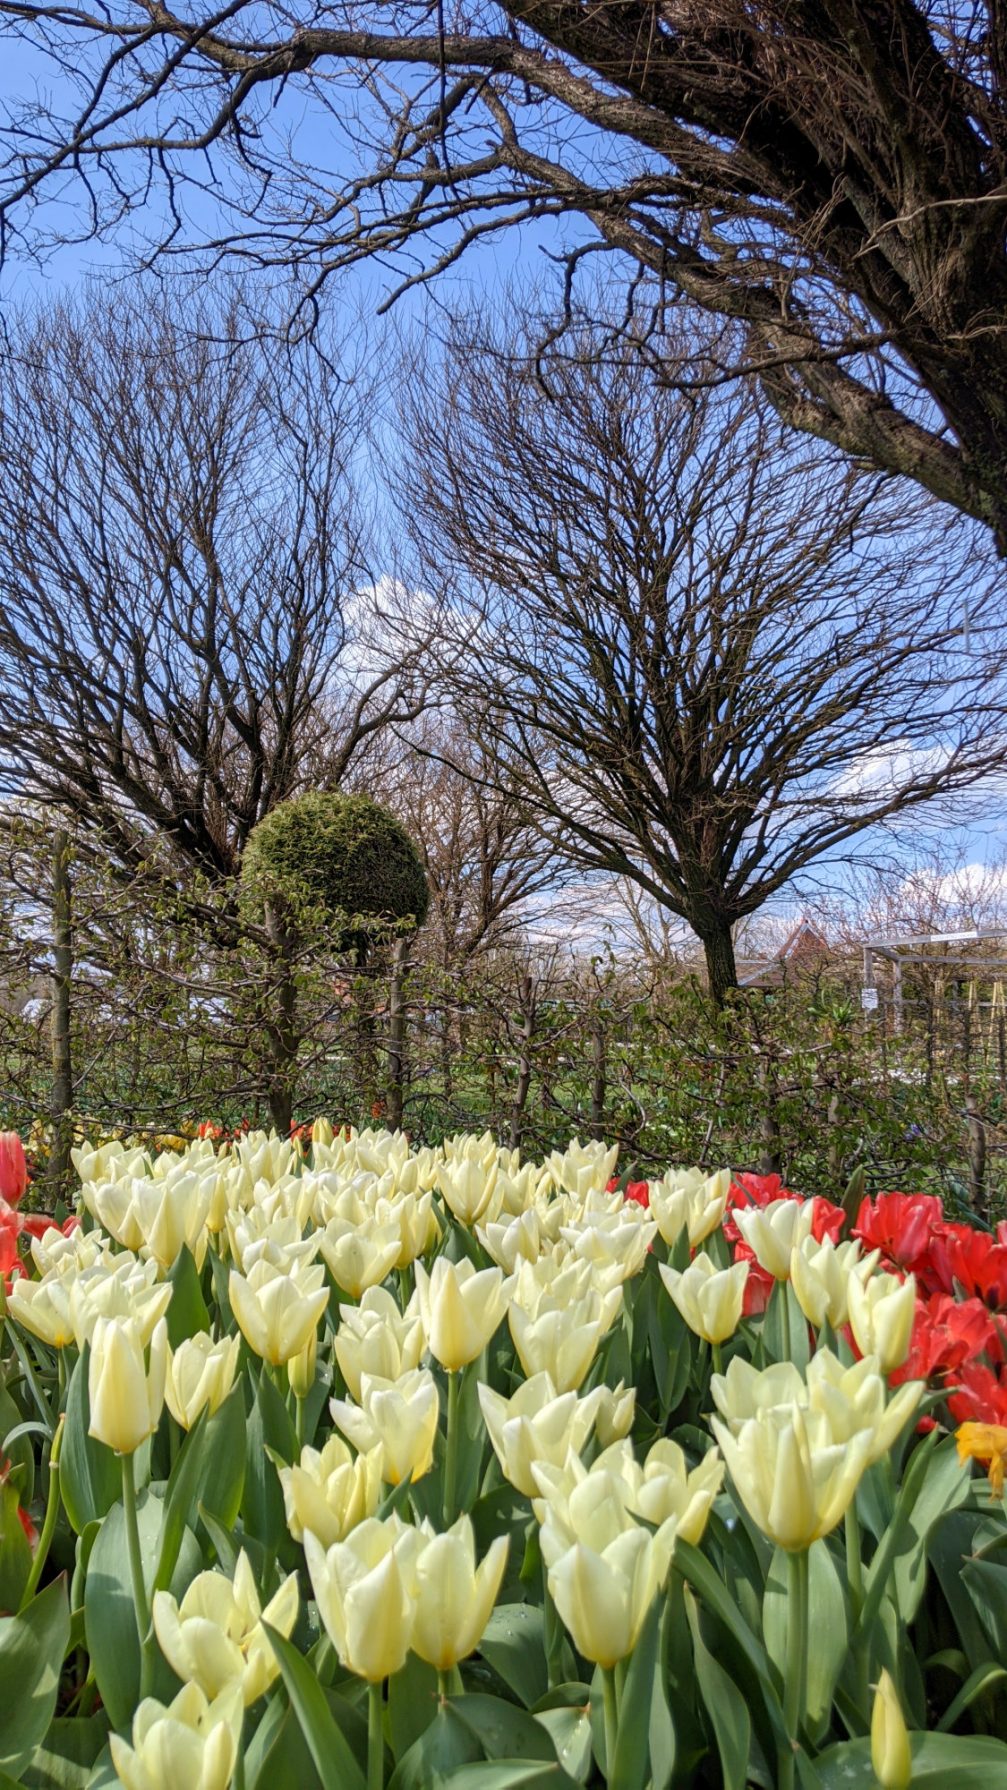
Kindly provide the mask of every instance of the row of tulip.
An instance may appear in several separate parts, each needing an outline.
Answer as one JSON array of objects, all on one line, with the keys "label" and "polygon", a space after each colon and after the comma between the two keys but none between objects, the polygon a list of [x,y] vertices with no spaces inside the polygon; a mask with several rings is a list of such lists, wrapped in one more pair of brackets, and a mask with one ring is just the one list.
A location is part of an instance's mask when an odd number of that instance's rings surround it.
[{"label": "row of tulip", "polygon": [[1007,1658],[1007,1528],[1000,1499],[1007,1434],[994,1396],[1003,1362],[999,1241],[947,1223],[936,1201],[801,1198],[772,1179],[673,1169],[660,1180],[619,1184],[614,1151],[577,1143],[534,1164],[483,1135],[416,1150],[401,1133],[340,1131],[319,1120],[309,1138],[210,1137],[156,1155],[122,1142],[76,1150],[81,1212],[61,1227],[20,1218],[24,1166],[16,1139],[0,1140],[0,1230],[18,1244],[8,1255],[2,1341],[0,1535],[0,1780],[56,1790],[227,1790],[319,1785],[325,1790],[502,1790],[606,1784],[615,1790],[757,1785],[792,1790],[985,1782],[1007,1772],[1003,1727]]}]

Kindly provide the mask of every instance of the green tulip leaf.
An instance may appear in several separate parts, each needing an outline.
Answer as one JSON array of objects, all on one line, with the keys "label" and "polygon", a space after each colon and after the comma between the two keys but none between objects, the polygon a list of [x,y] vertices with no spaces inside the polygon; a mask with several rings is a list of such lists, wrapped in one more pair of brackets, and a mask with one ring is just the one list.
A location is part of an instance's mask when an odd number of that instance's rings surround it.
[{"label": "green tulip leaf", "polygon": [[589,1707],[585,1704],[578,1707],[558,1706],[536,1712],[535,1718],[545,1729],[550,1738],[557,1758],[562,1768],[581,1784],[586,1784],[590,1774],[592,1761],[592,1740]]},{"label": "green tulip leaf", "polygon": [[89,1718],[57,1718],[53,1720],[41,1744],[36,1750],[29,1766],[23,1771],[21,1780],[28,1790],[86,1790],[96,1763],[106,1745],[110,1726],[107,1712],[100,1710]]},{"label": "green tulip leaf", "polygon": [[[463,1766],[446,1780],[451,1790],[578,1790],[576,1782],[557,1764],[544,1764],[535,1760],[514,1760],[510,1761],[487,1761]],[[390,1786],[388,1790],[398,1790],[398,1786]],[[429,1781],[423,1790],[429,1790]]]},{"label": "green tulip leaf", "polygon": [[478,1651],[524,1706],[529,1709],[544,1696],[548,1688],[548,1672],[545,1648],[543,1611],[539,1606],[528,1604],[500,1605],[491,1613]]},{"label": "green tulip leaf", "polygon": [[299,1458],[296,1434],[285,1404],[263,1363],[261,1368],[254,1404],[246,1425],[245,1470],[241,1501],[241,1509],[248,1532],[268,1548],[277,1548],[287,1534],[283,1496],[275,1465],[267,1449],[288,1464]]},{"label": "green tulip leaf", "polygon": [[32,1550],[19,1516],[20,1502],[18,1488],[9,1482],[0,1482],[0,1609],[17,1611],[31,1571],[32,1561]]},{"label": "green tulip leaf", "polygon": [[449,1706],[477,1737],[483,1752],[488,1759],[508,1759],[513,1758],[555,1760],[555,1750],[547,1733],[535,1717],[504,1699],[481,1693],[467,1693],[449,1699]]},{"label": "green tulip leaf", "polygon": [[[987,1736],[961,1736],[936,1733],[910,1734],[912,1757],[912,1790],[988,1790],[1007,1782],[1007,1743]],[[864,1738],[833,1746],[815,1760],[815,1769],[823,1790],[877,1790],[877,1781],[871,1761],[870,1739]]]},{"label": "green tulip leaf", "polygon": [[472,1729],[464,1723],[449,1703],[438,1707],[436,1715],[398,1763],[388,1784],[388,1790],[430,1790],[433,1784],[454,1783],[456,1772],[480,1757],[480,1746]]},{"label": "green tulip leaf", "polygon": [[102,1520],[118,1500],[121,1489],[121,1474],[119,1464],[112,1449],[89,1435],[90,1412],[88,1390],[89,1349],[86,1345],[72,1371],[67,1392],[65,1427],[59,1466],[60,1492],[70,1525],[79,1536],[90,1522]]},{"label": "green tulip leaf", "polygon": [[401,1760],[435,1718],[439,1708],[437,1670],[410,1652],[403,1667],[389,1679],[387,1700],[389,1732],[393,1756],[397,1762]]},{"label": "green tulip leaf", "polygon": [[0,1705],[0,1770],[17,1780],[47,1733],[54,1714],[62,1666],[69,1645],[70,1623],[65,1576],[61,1576],[30,1601],[26,1609],[17,1615],[0,1618],[0,1684],[3,1693]]},{"label": "green tulip leaf", "polygon": [[199,1274],[193,1257],[187,1246],[183,1245],[179,1255],[166,1277],[173,1290],[166,1317],[169,1344],[174,1349],[200,1331],[207,1332],[211,1329],[209,1313],[202,1294]]},{"label": "green tulip leaf", "polygon": [[751,1722],[744,1696],[703,1641],[694,1597],[687,1596],[686,1605],[693,1636],[696,1676],[720,1757],[724,1790],[744,1790],[748,1780],[749,1755],[751,1748]]},{"label": "green tulip leaf", "polygon": [[366,1780],[346,1739],[337,1724],[327,1702],[326,1695],[312,1668],[295,1647],[268,1624],[263,1624],[277,1659],[285,1687],[324,1790],[366,1790]]},{"label": "green tulip leaf", "polygon": [[[90,1553],[85,1584],[85,1637],[99,1690],[114,1727],[128,1734],[139,1697],[140,1650],[129,1565],[124,1512],[120,1503],[107,1515]],[[162,1500],[150,1491],[138,1503],[137,1515],[143,1571],[148,1597],[152,1594],[163,1518]],[[192,1531],[185,1529],[169,1588],[179,1598],[203,1564],[201,1553]],[[151,1695],[170,1702],[178,1683],[154,1644],[155,1666]]]},{"label": "green tulip leaf", "polygon": [[663,1600],[655,1598],[644,1622],[630,1660],[619,1703],[619,1720],[613,1759],[609,1763],[608,1781],[610,1790],[643,1790],[651,1776],[649,1743],[652,1699],[657,1672],[658,1646]]},{"label": "green tulip leaf", "polygon": [[[848,1653],[848,1624],[846,1598],[836,1563],[825,1541],[814,1542],[808,1556],[809,1595],[806,1704],[801,1720],[813,1739],[822,1737],[828,1729],[835,1687]],[[787,1556],[783,1549],[776,1550],[767,1580],[763,1608],[763,1629],[767,1651],[778,1671],[781,1686],[784,1680],[787,1642]]]}]

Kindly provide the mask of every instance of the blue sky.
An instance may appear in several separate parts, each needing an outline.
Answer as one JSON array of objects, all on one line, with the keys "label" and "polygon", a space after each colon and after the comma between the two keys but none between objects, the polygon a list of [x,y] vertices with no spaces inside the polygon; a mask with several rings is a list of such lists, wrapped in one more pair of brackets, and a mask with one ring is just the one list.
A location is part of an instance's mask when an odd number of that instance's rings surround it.
[{"label": "blue sky", "polygon": [[[377,308],[399,275],[374,264],[354,269],[328,288],[326,303],[360,319],[370,338],[380,343],[383,330],[409,328],[437,332],[445,317],[474,307],[483,310],[507,304],[509,294],[526,295],[555,276],[550,254],[575,240],[578,227],[568,220],[562,227],[549,225],[506,231],[480,244],[430,289],[408,294],[388,320],[377,317]],[[56,250],[41,269],[14,249],[0,274],[0,308],[83,292],[91,279],[105,280],[122,275],[132,233],[123,232],[113,243],[69,245]],[[0,102],[45,88],[58,107],[72,108],[74,102],[67,83],[58,81],[36,53],[0,33]],[[287,102],[282,125],[295,133],[301,154],[351,169],[350,150],[344,145],[332,158],[333,135],[324,124],[305,112],[295,91]],[[956,831],[967,856],[979,864],[999,851],[1007,839],[998,801],[993,799],[985,823],[970,822]],[[55,229],[79,217],[79,195],[72,190],[64,200],[51,199],[48,214]],[[156,191],[147,214],[135,221],[156,233],[165,216],[163,199]],[[209,207],[201,201],[190,217],[193,224],[209,227]],[[910,829],[912,846],[918,845],[921,827],[917,818]],[[896,833],[889,847],[896,858],[903,848]],[[949,846],[955,828],[948,829]]]}]

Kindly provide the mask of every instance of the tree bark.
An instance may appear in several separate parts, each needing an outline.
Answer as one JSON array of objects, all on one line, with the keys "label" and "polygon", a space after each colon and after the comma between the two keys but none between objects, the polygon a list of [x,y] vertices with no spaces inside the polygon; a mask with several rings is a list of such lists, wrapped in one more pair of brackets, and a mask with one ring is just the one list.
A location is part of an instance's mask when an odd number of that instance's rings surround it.
[{"label": "tree bark", "polygon": [[394,952],[389,999],[387,1123],[390,1130],[400,1129],[402,1125],[406,1071],[406,1011],[405,988],[412,942],[411,937],[404,937],[397,941]]},{"label": "tree bark", "polygon": [[721,920],[699,934],[704,951],[710,994],[716,1006],[723,1006],[727,994],[738,986],[736,964],[731,924]]},{"label": "tree bark", "polygon": [[71,838],[66,830],[59,829],[55,835],[53,853],[52,911],[54,960],[52,983],[51,1044],[53,1078],[50,1107],[52,1143],[48,1166],[48,1177],[52,1191],[57,1195],[63,1191],[69,1170],[72,1129],[73,1082],[71,1032],[71,986],[73,963],[72,932],[72,889],[69,866]]}]

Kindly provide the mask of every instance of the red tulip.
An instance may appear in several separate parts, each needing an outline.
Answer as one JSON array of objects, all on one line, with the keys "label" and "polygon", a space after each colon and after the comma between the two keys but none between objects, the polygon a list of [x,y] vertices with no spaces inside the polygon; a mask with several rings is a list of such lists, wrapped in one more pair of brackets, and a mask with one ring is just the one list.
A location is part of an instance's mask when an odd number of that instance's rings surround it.
[{"label": "red tulip", "polygon": [[943,1219],[942,1203],[939,1196],[890,1192],[862,1200],[852,1232],[853,1237],[861,1240],[866,1252],[878,1248],[890,1262],[925,1279],[933,1237],[941,1226]]},{"label": "red tulip", "polygon": [[12,1206],[16,1206],[25,1192],[28,1180],[27,1167],[23,1145],[17,1132],[0,1132],[0,1199]]}]

